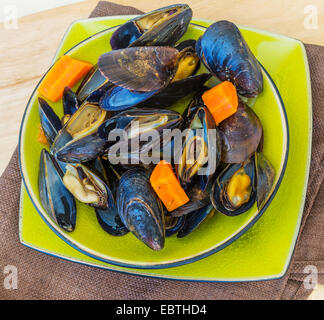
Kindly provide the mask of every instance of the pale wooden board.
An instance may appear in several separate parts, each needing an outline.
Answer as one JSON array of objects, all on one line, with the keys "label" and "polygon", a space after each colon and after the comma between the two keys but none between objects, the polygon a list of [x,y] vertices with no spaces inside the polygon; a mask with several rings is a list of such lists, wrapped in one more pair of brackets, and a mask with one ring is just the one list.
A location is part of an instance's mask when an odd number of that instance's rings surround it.
[{"label": "pale wooden board", "polygon": [[[21,118],[29,97],[37,83],[50,64],[61,39],[71,22],[78,19],[86,18],[97,3],[97,0],[89,0],[84,2],[49,10],[19,19],[17,30],[6,30],[4,25],[0,25],[0,130],[0,174],[4,170],[17,144]],[[324,0],[318,0],[243,0],[188,0],[183,2],[188,3],[194,11],[194,17],[215,20],[227,19],[236,23],[283,34],[310,43],[324,45]],[[165,0],[154,1],[142,0],[133,1],[127,0],[114,0],[115,3],[134,6],[143,11],[148,11],[171,4],[182,2]],[[318,11],[318,29],[305,29],[304,22],[305,16],[304,9],[308,5],[313,5]],[[317,290],[313,291],[311,298],[324,299],[324,293],[323,286],[319,286]]]}]

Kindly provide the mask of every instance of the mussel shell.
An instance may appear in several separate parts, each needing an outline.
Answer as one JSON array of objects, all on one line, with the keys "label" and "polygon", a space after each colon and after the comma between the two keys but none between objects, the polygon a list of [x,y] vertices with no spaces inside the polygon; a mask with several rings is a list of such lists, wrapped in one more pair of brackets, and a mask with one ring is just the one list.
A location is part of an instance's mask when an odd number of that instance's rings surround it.
[{"label": "mussel shell", "polygon": [[106,91],[110,84],[108,83],[108,79],[102,75],[102,74],[99,70],[97,65],[96,64],[83,80],[78,88],[76,92],[78,99],[82,102],[86,101],[91,102],[98,102],[101,97]]},{"label": "mussel shell", "polygon": [[49,145],[53,145],[52,144],[59,131],[62,127],[61,121],[49,104],[42,98],[38,98],[39,106],[39,114],[41,126],[43,130]]},{"label": "mussel shell", "polygon": [[79,107],[79,102],[77,96],[70,87],[65,87],[64,90],[62,99],[64,115],[70,115],[74,114]]},{"label": "mussel shell", "polygon": [[74,113],[65,125],[59,132],[56,137],[51,148],[52,152],[59,161],[75,163],[78,162],[85,162],[94,159],[103,153],[106,147],[106,142],[100,138],[97,134],[98,127],[107,119],[107,112],[103,110],[98,106],[90,103],[85,103]]},{"label": "mussel shell", "polygon": [[218,127],[219,128],[222,140],[222,151],[221,160],[226,163],[241,163],[251,157],[257,149],[261,140],[263,130],[261,122],[253,110],[243,102],[239,101],[237,112],[220,123]]},{"label": "mussel shell", "polygon": [[176,81],[171,83],[165,88],[158,90],[147,92],[130,91],[128,89],[116,86],[110,88],[100,100],[100,106],[104,109],[110,111],[122,111],[134,107],[142,108],[143,107],[150,107],[154,108],[159,107],[171,106],[179,100],[199,90],[202,86],[212,76],[205,73],[203,74],[195,75],[182,80]]},{"label": "mussel shell", "polygon": [[110,206],[106,209],[95,208],[96,216],[99,224],[103,230],[111,235],[116,236],[122,236],[128,233],[129,231],[122,222],[119,216],[115,199],[116,195],[117,187],[120,177],[116,170],[105,160],[99,157],[90,164],[92,171],[106,183],[107,188],[107,192],[109,195],[110,202]]},{"label": "mussel shell", "polygon": [[116,85],[135,91],[145,91],[143,92],[158,90],[168,85],[172,79],[177,69],[178,63],[178,56],[179,52],[175,48],[167,47],[132,47],[134,48],[129,48],[111,51],[103,54],[99,57],[98,66],[103,75]]},{"label": "mussel shell", "polygon": [[274,182],[275,176],[275,169],[267,158],[260,152],[255,152],[255,162],[257,182],[257,206],[260,211],[267,200],[272,188]]},{"label": "mussel shell", "polygon": [[[190,21],[192,17],[192,11],[186,3],[181,5],[173,5],[158,9],[135,18],[127,22],[118,28],[111,36],[110,43],[113,50],[124,48],[130,46],[173,46],[184,34],[187,30]],[[169,11],[170,13],[170,18],[165,20],[165,21],[155,25],[147,30],[142,30],[137,23],[139,21],[163,12],[167,13]],[[174,11],[178,9],[178,12]]]},{"label": "mussel shell", "polygon": [[107,209],[99,209],[97,208],[95,209],[96,215],[98,222],[102,229],[111,235],[116,236],[121,236],[126,235],[129,231],[122,222],[119,216],[118,211],[116,205],[114,207]]},{"label": "mussel shell", "polygon": [[134,22],[134,21],[130,20],[125,23],[118,28],[112,35],[110,41],[111,48],[114,50],[126,48],[127,47],[136,40],[141,37],[142,33]]},{"label": "mussel shell", "polygon": [[[112,193],[110,189],[107,185],[105,181],[100,178],[97,174],[88,168],[84,165],[80,164],[69,164],[66,168],[63,179],[64,184],[67,189],[73,194],[75,198],[84,203],[92,207],[104,209],[108,209],[113,207],[115,205],[115,201]],[[81,188],[86,194],[87,191],[84,185],[84,179],[87,179],[87,183],[92,186],[91,192],[95,191],[97,196],[98,200],[97,202],[89,202],[87,198],[84,198],[83,194],[81,195],[79,191]],[[80,185],[79,189],[76,189],[75,186],[70,184],[72,182],[68,178],[72,176],[78,180]]]},{"label": "mussel shell", "polygon": [[[105,141],[96,134],[98,133],[94,133],[94,134],[83,137],[82,139],[72,140],[67,136],[67,139],[65,140],[66,144],[59,149],[54,149],[55,157],[59,160],[63,162],[72,163],[80,163],[89,161],[96,158],[104,153],[107,145]],[[62,132],[61,137],[62,137],[60,143],[62,142],[64,138]]]},{"label": "mussel shell", "polygon": [[248,46],[236,25],[228,21],[218,21],[207,28],[203,36],[196,42],[196,51],[200,56],[207,69],[222,81],[227,80],[233,82],[239,94],[248,97],[254,97],[263,91],[263,78],[260,65]]},{"label": "mussel shell", "polygon": [[41,202],[46,212],[57,225],[67,232],[71,232],[74,230],[76,222],[76,206],[74,198],[65,186],[62,179],[63,173],[53,157],[46,149],[42,149],[40,157],[38,182],[39,192]]},{"label": "mussel shell", "polygon": [[[256,199],[256,174],[255,170],[254,157],[253,157],[242,164],[229,164],[222,172],[217,178],[214,183],[210,194],[210,198],[213,205],[216,210],[226,215],[230,216],[234,216],[239,215],[245,212],[250,209],[253,205]],[[234,173],[236,173],[242,166],[246,174],[250,177],[251,181],[251,192],[249,200],[238,208],[231,208],[229,204],[226,202],[226,198],[225,194],[227,185]]]},{"label": "mussel shell", "polygon": [[[202,106],[193,107],[190,102],[190,107],[191,113],[187,113],[187,133],[185,137],[180,158],[176,167],[180,179],[183,185],[190,184],[195,176],[199,174],[201,189],[205,190],[215,173],[221,158],[221,138],[218,129],[212,116],[206,107]],[[203,175],[199,172],[200,168],[206,170],[206,173]],[[203,159],[200,159],[200,153],[204,153],[204,149],[206,152]],[[187,163],[188,161],[192,161],[192,163]]]},{"label": "mussel shell", "polygon": [[[180,114],[175,111],[164,109],[141,108],[141,109],[134,108],[119,113],[102,124],[98,130],[99,136],[103,139],[110,143],[107,149],[108,150],[113,146],[115,142],[109,142],[110,133],[112,133],[114,129],[123,129],[127,137],[123,142],[130,146],[131,139],[137,139],[142,134],[149,134],[154,129],[159,135],[158,139],[153,139],[149,141],[139,141],[139,147],[138,152],[140,153],[151,150],[151,148],[159,143],[163,144],[168,143],[167,139],[167,135],[163,135],[164,129],[172,129],[177,128],[181,125],[183,120]],[[133,128],[133,124],[138,124],[138,131],[136,132],[131,131]]]},{"label": "mussel shell", "polygon": [[164,247],[165,235],[165,225],[162,205],[150,184],[148,177],[144,171],[137,169],[132,169],[123,174],[119,182],[116,201],[119,214],[121,219],[124,224],[137,238],[143,242],[153,250],[160,250]]},{"label": "mussel shell", "polygon": [[156,107],[171,106],[179,100],[183,98],[200,90],[204,83],[210,79],[211,75],[206,73],[194,75],[184,79],[172,82],[165,88],[161,90],[144,102],[137,106],[139,107]]},{"label": "mussel shell", "polygon": [[184,221],[183,225],[179,231],[177,235],[178,238],[182,238],[186,236],[192,232],[199,227],[199,226],[209,215],[213,209],[213,207],[211,204],[204,207],[185,216],[184,217]]},{"label": "mussel shell", "polygon": [[152,96],[156,94],[158,90],[147,92],[131,91],[125,88],[117,86],[112,86],[102,97],[99,103],[100,107],[106,110],[111,111],[122,111],[136,106],[144,101],[148,100]]}]

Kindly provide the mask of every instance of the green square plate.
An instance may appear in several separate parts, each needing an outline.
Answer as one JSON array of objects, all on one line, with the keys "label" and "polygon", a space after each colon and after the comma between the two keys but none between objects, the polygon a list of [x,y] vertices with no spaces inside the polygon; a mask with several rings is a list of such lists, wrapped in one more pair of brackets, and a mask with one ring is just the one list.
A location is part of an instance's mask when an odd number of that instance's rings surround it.
[{"label": "green square plate", "polygon": [[[278,192],[264,214],[253,227],[229,246],[218,252],[201,260],[185,265],[170,268],[154,269],[138,269],[122,267],[102,262],[82,253],[60,238],[47,226],[35,209],[24,186],[22,186],[20,206],[20,240],[24,245],[55,256],[81,263],[117,271],[154,277],[187,280],[216,281],[235,281],[271,279],[283,276],[286,271],[294,249],[303,211],[309,168],[311,148],[312,122],[311,95],[308,65],[304,47],[300,41],[263,31],[241,27],[244,36],[261,63],[269,73],[279,89],[285,106],[290,127],[290,139],[289,156],[285,174]],[[83,40],[96,33],[124,22],[132,16],[116,16],[75,21],[68,30],[56,54],[55,59]],[[193,20],[192,22],[202,26],[208,26],[211,21]],[[273,125],[267,134],[276,134],[276,129]],[[282,148],[281,143],[278,139],[278,148]]]}]

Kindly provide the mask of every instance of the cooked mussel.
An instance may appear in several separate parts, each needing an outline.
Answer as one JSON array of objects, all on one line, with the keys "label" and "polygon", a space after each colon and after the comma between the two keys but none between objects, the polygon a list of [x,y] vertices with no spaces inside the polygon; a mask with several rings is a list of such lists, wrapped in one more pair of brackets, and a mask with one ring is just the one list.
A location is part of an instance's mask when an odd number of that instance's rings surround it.
[{"label": "cooked mussel", "polygon": [[123,49],[110,51],[101,55],[98,61],[98,67],[101,72],[109,81],[118,86],[131,90],[144,92],[158,90],[168,85],[171,81],[176,73],[178,66],[178,50],[171,47],[134,47]]},{"label": "cooked mussel", "polygon": [[71,163],[88,161],[94,159],[99,155],[103,153],[105,149],[105,141],[96,134],[99,127],[107,118],[107,112],[97,105],[89,103],[85,103],[74,113],[66,124],[59,132],[52,146],[52,152],[58,160]]},{"label": "cooked mussel", "polygon": [[237,111],[236,113],[224,120],[218,126],[222,140],[222,151],[221,160],[226,163],[241,163],[250,158],[257,149],[261,140],[263,133],[262,125],[260,120],[253,110],[240,100]]},{"label": "cooked mussel", "polygon": [[130,20],[118,28],[111,36],[110,43],[113,50],[125,48],[129,46],[172,46],[183,36],[187,29],[192,16],[192,11],[188,5],[184,4],[179,5],[177,4],[158,9],[142,15]]},{"label": "cooked mussel", "polygon": [[112,207],[114,203],[114,200],[111,191],[103,180],[84,165],[80,164],[69,164],[66,166],[66,170],[63,177],[63,181],[66,188],[72,193],[75,198],[84,203],[91,206],[104,209]]},{"label": "cooked mussel", "polygon": [[147,92],[133,91],[117,86],[111,87],[100,100],[100,106],[105,109],[111,111],[119,111],[131,108],[132,107],[162,107],[167,105],[170,106],[182,98],[199,90],[205,82],[209,79],[211,75],[206,73],[197,75],[196,74],[199,67],[199,59],[193,48],[190,46],[191,42],[178,54],[178,66],[177,71],[170,83],[167,87]]},{"label": "cooked mussel", "polygon": [[[107,148],[109,161],[116,162],[114,158],[116,156],[122,158],[122,154],[126,153],[127,157],[139,155],[146,153],[148,153],[157,147],[159,152],[160,147],[168,143],[171,136],[171,129],[177,128],[181,125],[183,120],[180,114],[175,111],[164,109],[158,109],[146,108],[138,109],[134,108],[129,110],[124,111],[109,119],[99,127],[98,134],[103,140],[107,141]],[[170,135],[166,134],[166,129],[170,129],[169,131]],[[117,137],[118,137],[122,140],[115,142]],[[122,133],[122,136],[114,136],[117,134]],[[128,151],[133,151],[132,154]],[[135,151],[134,146],[136,146]]]},{"label": "cooked mussel", "polygon": [[120,217],[125,226],[140,240],[152,249],[155,250],[160,250],[164,247],[165,233],[165,224],[162,204],[151,186],[148,177],[144,171],[137,169],[132,169],[125,172],[121,177],[117,191],[117,206]]},{"label": "cooked mussel", "polygon": [[177,167],[178,175],[183,185],[190,184],[193,178],[198,174],[202,182],[200,186],[204,191],[217,169],[221,156],[221,138],[212,116],[206,107],[202,106],[198,106],[195,108],[191,107],[191,113],[187,114],[188,119],[187,122],[188,123],[183,145]]},{"label": "cooked mussel", "polygon": [[214,183],[211,193],[211,200],[216,210],[220,211],[222,213],[231,216],[238,215],[246,211],[252,207],[255,201],[256,197],[255,168],[253,159],[249,159],[242,164],[230,164],[225,169],[217,178]]},{"label": "cooked mussel", "polygon": [[211,201],[216,210],[226,215],[235,216],[243,213],[250,209],[254,204],[257,199],[257,208],[261,210],[271,191],[274,180],[275,173],[273,167],[263,154],[257,153],[241,164],[229,164],[217,178],[214,183],[211,193]]},{"label": "cooked mussel", "polygon": [[197,42],[196,47],[196,51],[207,68],[211,73],[222,81],[228,80],[232,82],[236,87],[239,94],[248,97],[254,97],[263,91],[263,78],[261,68],[259,63],[251,51],[238,28],[232,22],[226,21],[218,21],[207,28],[205,32]]},{"label": "cooked mussel", "polygon": [[44,99],[39,97],[38,99],[39,107],[39,114],[41,126],[42,128],[49,145],[53,145],[52,144],[59,131],[62,127],[61,121],[49,104]]},{"label": "cooked mussel", "polygon": [[96,64],[83,80],[78,88],[76,92],[77,98],[78,96],[79,101],[83,103],[85,101],[92,103],[99,103],[100,98],[104,95],[110,85],[108,79],[102,75]]},{"label": "cooked mussel", "polygon": [[74,198],[65,186],[62,179],[63,177],[63,173],[54,158],[46,149],[42,149],[40,157],[38,182],[39,192],[41,202],[46,212],[57,225],[66,231],[70,232],[74,230],[76,222],[76,206]]}]

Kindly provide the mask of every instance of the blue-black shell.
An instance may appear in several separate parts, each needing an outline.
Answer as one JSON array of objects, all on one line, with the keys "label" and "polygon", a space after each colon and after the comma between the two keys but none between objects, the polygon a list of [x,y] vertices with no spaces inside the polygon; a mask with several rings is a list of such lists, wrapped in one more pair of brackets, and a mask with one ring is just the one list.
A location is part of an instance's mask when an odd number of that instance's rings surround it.
[{"label": "blue-black shell", "polygon": [[[174,46],[177,41],[182,37],[187,30],[192,16],[192,10],[187,4],[177,4],[161,8],[134,18],[121,26],[112,34],[110,41],[111,46],[113,50],[125,48],[129,46]],[[168,13],[171,17],[163,22],[155,25],[147,30],[141,30],[137,24],[138,21],[151,15],[155,15],[163,12]],[[181,12],[176,13],[177,9]]]},{"label": "blue-black shell", "polygon": [[[256,200],[256,174],[255,161],[254,156],[242,164],[231,164],[226,167],[220,174],[217,178],[214,183],[210,194],[210,198],[213,205],[216,210],[228,216],[234,216],[239,215],[247,211],[252,207]],[[238,208],[234,209],[230,208],[230,206],[226,204],[227,202],[225,195],[226,190],[226,186],[231,178],[242,166],[246,174],[250,177],[251,181],[251,188],[252,188],[249,201],[243,204]]]},{"label": "blue-black shell", "polygon": [[62,127],[61,121],[49,104],[42,98],[38,98],[39,106],[39,114],[41,126],[43,130],[49,144],[49,145],[53,145],[52,144],[59,131]]},{"label": "blue-black shell", "polygon": [[152,249],[155,250],[160,250],[164,247],[165,235],[165,230],[163,210],[162,204],[152,188],[147,175],[143,170],[137,168],[125,172],[120,179],[116,197],[118,211],[121,219],[125,226],[140,240]]},{"label": "blue-black shell", "polygon": [[207,68],[211,73],[222,81],[231,81],[236,87],[239,94],[248,97],[254,97],[261,93],[263,89],[263,78],[260,64],[251,51],[236,25],[229,21],[223,20],[215,23],[208,27],[204,34],[196,43],[196,51]]},{"label": "blue-black shell", "polygon": [[53,157],[46,149],[42,149],[40,157],[39,170],[38,183],[41,202],[45,210],[55,223],[64,230],[70,232],[74,230],[76,222],[76,208],[75,199],[65,186],[62,179],[63,173]]}]

